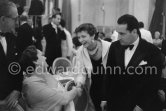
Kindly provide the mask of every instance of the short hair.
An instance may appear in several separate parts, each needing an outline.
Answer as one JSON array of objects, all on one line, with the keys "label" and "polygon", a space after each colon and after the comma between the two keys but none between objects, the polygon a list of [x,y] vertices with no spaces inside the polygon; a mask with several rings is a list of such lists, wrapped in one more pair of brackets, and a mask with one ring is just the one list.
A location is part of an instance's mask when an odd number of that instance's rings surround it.
[{"label": "short hair", "polygon": [[6,0],[0,0],[0,17],[3,16],[11,16],[9,14],[11,6],[12,7],[16,7],[16,6],[13,2]]},{"label": "short hair", "polygon": [[[78,27],[76,28],[75,32],[76,34],[80,32],[85,31],[91,36],[98,34],[97,33],[97,31],[94,25],[90,23],[86,23],[82,24]],[[97,39],[96,35],[95,38],[96,39]]]},{"label": "short hair", "polygon": [[54,7],[54,10],[58,12],[61,12],[60,8],[56,7]]},{"label": "short hair", "polygon": [[143,28],[144,27],[144,23],[140,21],[139,24],[139,28]]},{"label": "short hair", "polygon": [[38,57],[37,56],[37,48],[33,45],[29,46],[23,51],[20,61],[20,64],[22,68],[23,71],[26,71],[28,67],[33,67],[31,68],[35,69],[35,64],[32,62],[37,61]]},{"label": "short hair", "polygon": [[64,19],[61,19],[60,24],[63,28],[66,26],[66,23]]},{"label": "short hair", "polygon": [[56,18],[57,15],[63,16],[62,15],[61,13],[56,13],[52,15],[52,18]]},{"label": "short hair", "polygon": [[117,23],[120,24],[127,24],[127,30],[131,31],[130,32],[134,29],[138,30],[137,31],[137,35],[138,34],[140,38],[141,36],[141,34],[139,30],[139,25],[138,20],[132,15],[126,14],[122,16],[118,19]]}]

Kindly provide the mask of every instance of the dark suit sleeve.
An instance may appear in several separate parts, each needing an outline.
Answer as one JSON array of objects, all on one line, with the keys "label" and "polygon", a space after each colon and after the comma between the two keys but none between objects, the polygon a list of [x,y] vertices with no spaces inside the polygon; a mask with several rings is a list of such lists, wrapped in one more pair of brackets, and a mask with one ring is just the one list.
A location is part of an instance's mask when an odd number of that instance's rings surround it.
[{"label": "dark suit sleeve", "polygon": [[45,26],[47,25],[43,26],[42,30],[44,38],[45,36],[46,38],[49,34],[47,30],[47,26]]},{"label": "dark suit sleeve", "polygon": [[103,77],[103,81],[102,96],[102,100],[104,100],[108,101],[110,97],[109,98],[110,95],[111,86],[110,88],[111,75],[112,73],[110,68],[112,68],[113,59],[112,61],[111,57],[112,57],[114,53],[113,52],[114,47],[113,49],[114,45],[115,44],[111,44],[110,49],[109,47],[107,62],[105,71],[106,71]]},{"label": "dark suit sleeve", "polygon": [[15,88],[14,89],[21,92],[22,90],[22,86],[23,76],[23,72],[22,71],[18,74],[13,76],[13,83],[15,84]]},{"label": "dark suit sleeve", "polygon": [[67,36],[66,38],[66,35],[64,31],[60,31],[59,35],[61,40],[66,40]]},{"label": "dark suit sleeve", "polygon": [[102,96],[101,100],[104,101],[108,101],[108,93],[107,95],[108,91],[109,90],[107,90],[109,85],[108,84],[108,79],[107,81],[108,77],[105,73],[103,76],[102,87],[102,94],[101,94]]},{"label": "dark suit sleeve", "polygon": [[20,57],[22,53],[28,46],[33,44],[32,38],[34,34],[33,29],[26,23],[24,24],[23,25],[19,27],[18,31],[17,44],[17,50]]},{"label": "dark suit sleeve", "polygon": [[[22,74],[21,68],[22,67],[17,67],[13,66],[14,69],[12,70],[19,72],[17,73],[13,73],[9,72],[12,71],[8,69],[8,81],[10,85],[9,90],[16,90],[21,92],[22,88],[23,72]],[[9,37],[10,43],[8,41],[8,46],[9,44],[11,48],[8,50],[10,50],[8,56],[8,61],[7,59],[8,63],[8,68],[10,68],[9,65],[10,67],[11,63],[18,63],[19,66],[20,66],[19,62],[18,62],[19,60],[19,58],[17,54],[16,56],[17,50],[15,46],[15,39],[14,39],[11,37]]]},{"label": "dark suit sleeve", "polygon": [[158,110],[158,108],[162,106],[159,105],[161,105],[160,103],[161,101],[159,99],[158,93],[157,93],[161,86],[161,76],[163,65],[163,63],[165,59],[163,55],[158,49],[154,48],[150,50],[154,52],[148,52],[151,53],[149,57],[147,59],[149,63],[149,66],[154,67],[158,70],[153,70],[153,73],[149,72],[149,74],[152,74],[148,76],[148,78],[143,81],[142,82],[142,86],[139,90],[139,87],[138,90],[137,95],[139,96],[136,96],[137,105],[143,109],[143,110],[147,111],[151,111],[155,110],[154,111]]}]

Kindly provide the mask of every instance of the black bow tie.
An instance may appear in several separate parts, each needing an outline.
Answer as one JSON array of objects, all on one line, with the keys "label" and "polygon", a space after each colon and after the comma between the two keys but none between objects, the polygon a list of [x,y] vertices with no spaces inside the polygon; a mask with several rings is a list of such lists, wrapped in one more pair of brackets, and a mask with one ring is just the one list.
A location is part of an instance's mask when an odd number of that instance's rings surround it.
[{"label": "black bow tie", "polygon": [[6,33],[0,32],[0,36],[5,37],[6,35]]},{"label": "black bow tie", "polygon": [[128,47],[131,51],[133,49],[134,45],[126,45],[125,44],[124,49],[128,49]]}]

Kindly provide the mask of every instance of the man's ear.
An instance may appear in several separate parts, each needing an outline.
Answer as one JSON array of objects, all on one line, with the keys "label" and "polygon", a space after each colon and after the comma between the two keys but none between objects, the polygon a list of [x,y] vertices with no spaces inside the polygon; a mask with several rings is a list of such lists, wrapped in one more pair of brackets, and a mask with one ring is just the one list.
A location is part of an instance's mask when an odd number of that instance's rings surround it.
[{"label": "man's ear", "polygon": [[137,34],[137,29],[133,29],[132,32],[132,34]]}]

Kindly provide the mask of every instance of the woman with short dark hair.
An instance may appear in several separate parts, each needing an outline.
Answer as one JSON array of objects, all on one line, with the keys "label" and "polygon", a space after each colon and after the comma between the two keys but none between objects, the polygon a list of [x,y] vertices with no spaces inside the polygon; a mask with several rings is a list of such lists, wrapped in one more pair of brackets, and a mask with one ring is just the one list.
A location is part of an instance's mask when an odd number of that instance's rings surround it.
[{"label": "woman with short dark hair", "polygon": [[23,69],[24,72],[30,76],[24,78],[23,85],[23,94],[25,99],[26,105],[26,111],[60,111],[63,109],[62,108],[66,111],[75,111],[72,101],[80,92],[82,90],[78,87],[73,87],[71,91],[68,91],[64,89],[61,85],[52,75],[48,73],[46,69],[47,69],[46,57],[43,56],[41,51],[35,48],[37,47],[33,46],[30,46],[26,49],[25,49],[22,55],[20,62],[22,64],[24,64]]},{"label": "woman with short dark hair", "polygon": [[81,69],[79,70],[81,71],[76,80],[77,84],[78,84],[82,85],[87,84],[88,90],[90,87],[90,95],[96,111],[101,111],[101,107],[99,106],[103,106],[106,103],[107,99],[105,95],[105,86],[104,82],[105,76],[105,72],[107,57],[108,51],[111,43],[103,40],[99,39],[97,35],[97,31],[94,25],[89,23],[83,23],[85,24],[81,24],[78,28],[76,28],[75,32],[78,37],[79,42],[83,45],[78,49],[77,54],[76,66]]}]

